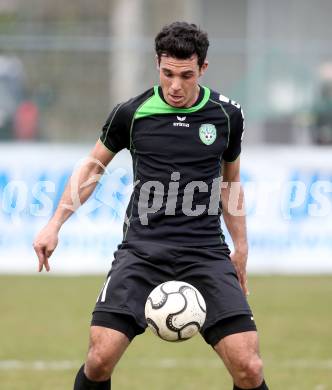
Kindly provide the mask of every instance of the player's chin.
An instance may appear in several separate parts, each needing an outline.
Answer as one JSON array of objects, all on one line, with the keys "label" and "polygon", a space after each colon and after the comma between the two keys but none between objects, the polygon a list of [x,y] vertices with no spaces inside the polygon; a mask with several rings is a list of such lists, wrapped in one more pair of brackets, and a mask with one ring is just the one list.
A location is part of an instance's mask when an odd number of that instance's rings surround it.
[{"label": "player's chin", "polygon": [[185,107],[185,103],[183,99],[175,101],[171,99],[169,104],[174,107],[181,108]]}]

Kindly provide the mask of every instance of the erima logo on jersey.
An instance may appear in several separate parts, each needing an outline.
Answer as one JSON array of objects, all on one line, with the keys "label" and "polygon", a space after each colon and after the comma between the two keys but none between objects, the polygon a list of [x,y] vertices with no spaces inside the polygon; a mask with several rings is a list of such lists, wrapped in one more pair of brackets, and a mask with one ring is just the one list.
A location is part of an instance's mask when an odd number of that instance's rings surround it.
[{"label": "erima logo on jersey", "polygon": [[177,126],[184,127],[190,127],[189,123],[184,123],[185,119],[186,121],[186,116],[183,117],[177,116],[177,120],[180,122],[173,122],[173,126],[179,127]]}]

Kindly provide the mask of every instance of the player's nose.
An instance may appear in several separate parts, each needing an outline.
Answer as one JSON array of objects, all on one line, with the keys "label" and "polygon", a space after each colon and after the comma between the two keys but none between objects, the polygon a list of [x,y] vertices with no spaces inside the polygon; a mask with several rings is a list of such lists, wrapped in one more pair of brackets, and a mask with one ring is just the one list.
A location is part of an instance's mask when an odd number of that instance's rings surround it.
[{"label": "player's nose", "polygon": [[177,92],[179,92],[181,89],[181,84],[180,80],[177,80],[176,78],[172,80],[171,88],[174,93]]}]

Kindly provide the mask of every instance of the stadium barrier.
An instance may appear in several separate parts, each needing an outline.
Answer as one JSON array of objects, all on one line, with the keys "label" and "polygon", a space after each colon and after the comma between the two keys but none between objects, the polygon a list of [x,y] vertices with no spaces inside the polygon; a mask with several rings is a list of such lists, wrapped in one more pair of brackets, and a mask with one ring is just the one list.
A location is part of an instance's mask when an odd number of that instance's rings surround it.
[{"label": "stadium barrier", "polygon": [[[264,147],[246,148],[242,155],[242,182],[245,190],[248,231],[250,250],[247,270],[252,273],[332,273],[332,148],[296,147]],[[32,247],[33,238],[53,213],[66,183],[76,164],[86,156],[89,150],[86,146],[35,144],[0,144],[0,273],[32,273],[37,271],[37,259]],[[60,242],[50,262],[53,272],[70,274],[105,273],[112,261],[113,252],[122,238],[123,219],[132,188],[131,160],[127,151],[120,152],[110,165],[93,195],[64,226],[60,233]]]}]

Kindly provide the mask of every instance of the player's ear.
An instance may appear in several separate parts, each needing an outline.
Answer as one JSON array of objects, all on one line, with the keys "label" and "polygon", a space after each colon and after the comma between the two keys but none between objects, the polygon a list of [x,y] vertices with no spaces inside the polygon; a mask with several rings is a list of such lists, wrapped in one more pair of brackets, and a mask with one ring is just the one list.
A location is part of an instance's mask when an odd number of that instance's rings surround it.
[{"label": "player's ear", "polygon": [[209,61],[205,60],[199,71],[199,76],[202,76],[204,74],[208,67],[208,62]]}]

